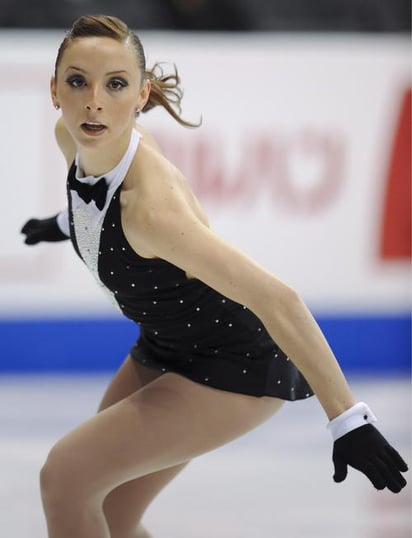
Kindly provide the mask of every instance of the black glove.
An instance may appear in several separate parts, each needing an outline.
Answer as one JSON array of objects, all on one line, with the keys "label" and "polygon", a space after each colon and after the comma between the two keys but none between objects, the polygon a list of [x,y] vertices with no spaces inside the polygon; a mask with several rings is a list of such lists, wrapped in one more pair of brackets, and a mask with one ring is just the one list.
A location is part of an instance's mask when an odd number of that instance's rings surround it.
[{"label": "black glove", "polygon": [[57,215],[44,219],[29,219],[21,230],[21,233],[26,235],[25,244],[30,245],[36,244],[42,241],[55,242],[66,240],[69,238],[60,230],[57,221]]},{"label": "black glove", "polygon": [[347,477],[347,465],[351,466],[365,474],[377,490],[381,490],[386,487],[394,493],[398,493],[406,485],[406,481],[400,473],[408,471],[408,466],[399,454],[386,440],[372,424],[366,424],[347,433],[335,441],[333,451],[334,474],[333,478],[335,482],[341,482]]}]

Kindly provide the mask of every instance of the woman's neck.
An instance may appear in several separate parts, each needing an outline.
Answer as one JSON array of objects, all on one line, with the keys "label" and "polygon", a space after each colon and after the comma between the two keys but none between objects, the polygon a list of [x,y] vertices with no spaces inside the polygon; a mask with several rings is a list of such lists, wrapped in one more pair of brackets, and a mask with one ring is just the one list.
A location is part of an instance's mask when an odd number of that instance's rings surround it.
[{"label": "woman's neck", "polygon": [[119,163],[126,152],[129,145],[131,134],[131,129],[127,130],[115,142],[110,142],[107,144],[100,144],[96,147],[84,146],[78,146],[77,151],[79,158],[79,164],[85,176],[91,176],[98,177],[103,175],[111,170]]}]

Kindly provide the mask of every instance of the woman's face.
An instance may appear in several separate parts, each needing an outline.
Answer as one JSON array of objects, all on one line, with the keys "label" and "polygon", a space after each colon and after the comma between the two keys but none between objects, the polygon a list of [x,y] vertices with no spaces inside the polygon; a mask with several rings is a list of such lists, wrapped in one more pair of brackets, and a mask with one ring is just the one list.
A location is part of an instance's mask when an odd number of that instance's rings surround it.
[{"label": "woman's face", "polygon": [[112,142],[120,137],[134,125],[136,110],[142,108],[148,99],[150,91],[150,83],[146,81],[142,84],[141,78],[134,49],[126,43],[122,43],[108,37],[86,37],[76,39],[70,43],[64,52],[57,70],[57,76],[51,80],[51,91],[53,102],[61,107],[65,125],[76,142],[81,146],[97,145],[108,141]]}]

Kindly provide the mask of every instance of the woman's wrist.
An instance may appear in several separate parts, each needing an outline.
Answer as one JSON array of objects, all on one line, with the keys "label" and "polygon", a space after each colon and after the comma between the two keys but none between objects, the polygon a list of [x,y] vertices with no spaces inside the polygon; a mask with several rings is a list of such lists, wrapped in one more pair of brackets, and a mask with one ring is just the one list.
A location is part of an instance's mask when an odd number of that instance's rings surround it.
[{"label": "woman's wrist", "polygon": [[363,402],[359,402],[330,421],[327,426],[331,433],[334,441],[335,441],[349,432],[366,424],[372,424],[378,421],[377,419],[367,404]]}]

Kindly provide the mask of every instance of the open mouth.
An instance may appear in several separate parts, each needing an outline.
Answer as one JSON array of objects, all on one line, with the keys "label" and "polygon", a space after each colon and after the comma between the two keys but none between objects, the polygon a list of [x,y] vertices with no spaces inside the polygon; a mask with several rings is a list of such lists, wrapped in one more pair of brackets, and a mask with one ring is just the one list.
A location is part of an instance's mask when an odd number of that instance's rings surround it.
[{"label": "open mouth", "polygon": [[90,134],[98,134],[102,132],[106,129],[106,126],[102,124],[93,122],[86,122],[81,125],[82,130],[87,133]]}]

